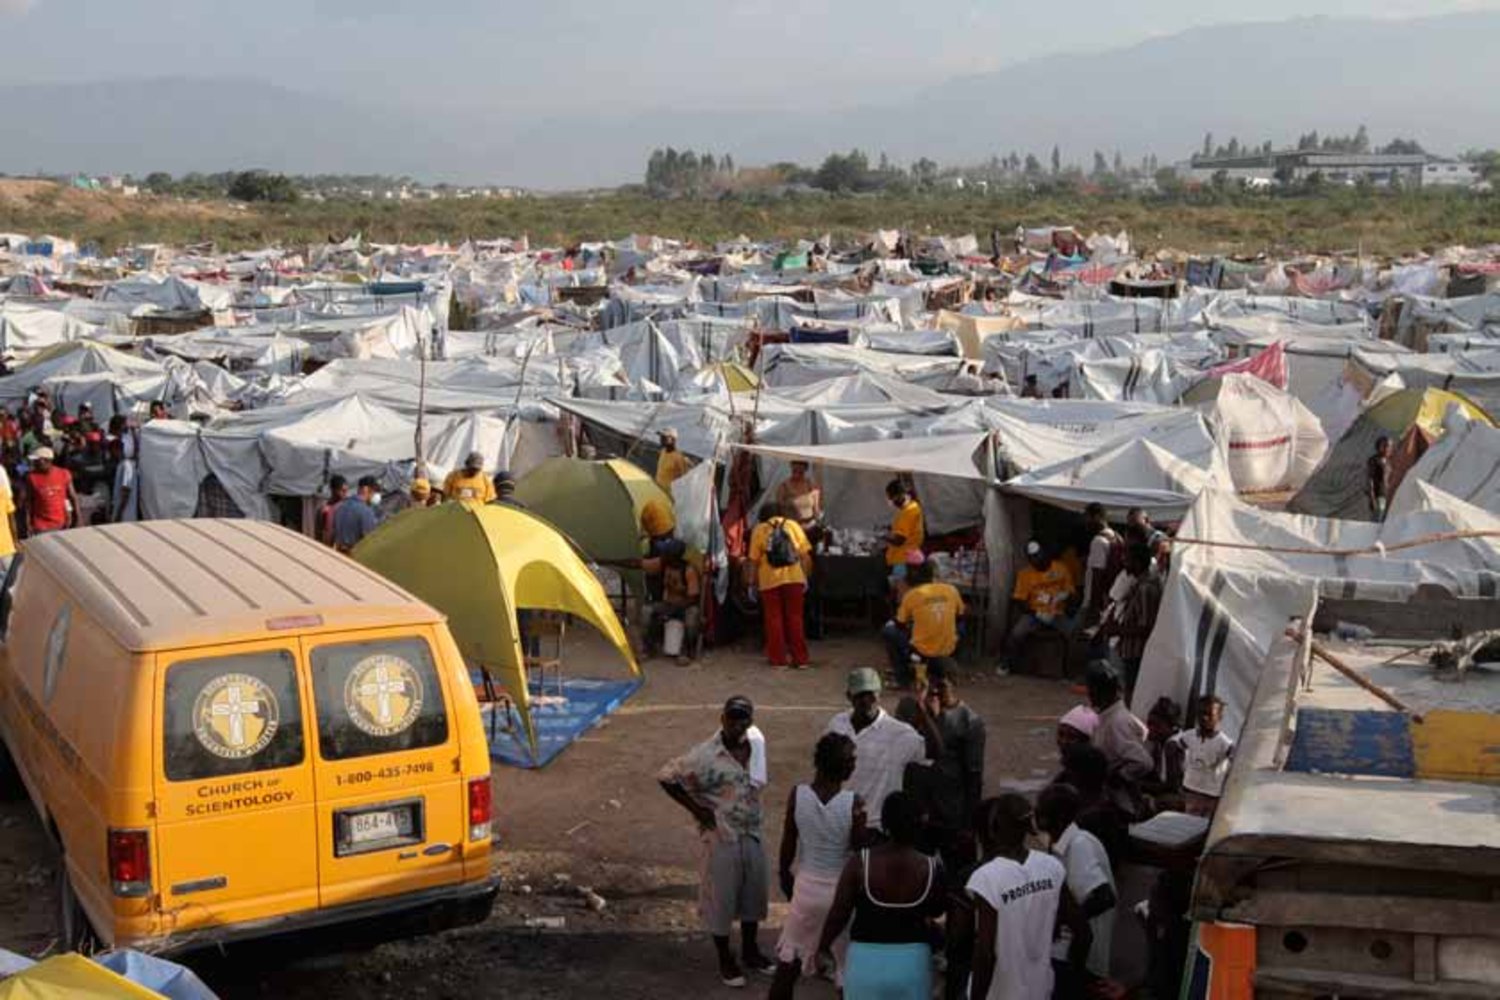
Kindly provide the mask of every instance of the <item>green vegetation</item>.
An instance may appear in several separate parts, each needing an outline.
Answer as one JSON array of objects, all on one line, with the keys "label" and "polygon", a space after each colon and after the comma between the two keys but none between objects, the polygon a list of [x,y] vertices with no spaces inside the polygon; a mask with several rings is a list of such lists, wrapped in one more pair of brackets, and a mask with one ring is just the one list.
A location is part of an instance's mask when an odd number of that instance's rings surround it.
[{"label": "green vegetation", "polygon": [[772,194],[724,192],[714,197],[650,197],[639,188],[579,195],[432,201],[310,200],[284,205],[261,202],[243,205],[153,197],[125,199],[96,195],[0,200],[0,230],[55,234],[114,248],[134,242],[196,243],[211,240],[226,248],[317,243],[357,233],[377,242],[420,242],[529,235],[534,245],[556,245],[650,233],[708,242],[744,235],[754,238],[812,238],[827,232],[837,237],[860,235],[882,227],[937,234],[976,233],[985,247],[994,228],[1008,236],[1016,225],[1073,224],[1086,231],[1129,231],[1140,248],[1245,254],[1356,250],[1393,255],[1457,244],[1500,242],[1500,195],[1459,192],[1385,191],[1331,186],[1274,196],[1240,190],[1232,185],[1175,186],[1157,193],[1134,195],[1099,184],[1083,182],[990,192],[938,188],[882,193],[833,194],[803,187]]}]

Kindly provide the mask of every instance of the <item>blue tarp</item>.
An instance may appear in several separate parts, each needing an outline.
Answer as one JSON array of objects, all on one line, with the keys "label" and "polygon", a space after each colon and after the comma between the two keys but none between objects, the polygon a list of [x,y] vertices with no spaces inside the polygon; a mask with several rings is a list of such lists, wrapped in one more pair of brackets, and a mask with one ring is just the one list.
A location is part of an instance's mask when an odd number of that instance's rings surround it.
[{"label": "blue tarp", "polygon": [[[492,759],[517,767],[532,769],[543,767],[617,708],[643,684],[641,679],[607,680],[579,678],[563,680],[561,697],[554,682],[530,686],[531,712],[537,735],[537,754],[532,757],[518,714],[512,709],[495,704],[481,704],[481,712]],[[481,683],[476,676],[476,688]]]}]

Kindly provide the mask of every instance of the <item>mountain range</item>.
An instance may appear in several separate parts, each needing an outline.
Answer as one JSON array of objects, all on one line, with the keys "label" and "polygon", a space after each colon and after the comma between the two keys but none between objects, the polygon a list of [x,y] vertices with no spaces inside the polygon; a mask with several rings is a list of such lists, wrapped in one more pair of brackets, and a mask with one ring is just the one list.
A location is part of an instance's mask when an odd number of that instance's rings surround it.
[{"label": "mountain range", "polygon": [[1045,159],[1056,144],[1067,160],[1088,164],[1093,151],[1122,152],[1129,163],[1153,152],[1164,162],[1186,158],[1211,131],[1218,141],[1288,143],[1307,130],[1348,133],[1364,123],[1377,143],[1396,137],[1415,137],[1431,150],[1450,153],[1500,143],[1500,62],[1492,53],[1500,31],[1500,10],[1407,20],[1308,19],[1199,28],[1108,51],[1044,57],[986,73],[940,80],[893,79],[858,107],[827,107],[811,92],[796,106],[722,109],[684,104],[609,115],[587,111],[555,117],[349,100],[258,80],[153,78],[0,87],[0,171],[116,173],[211,171],[257,167],[293,173],[376,173],[469,183],[503,183],[551,190],[638,181],[651,148],[668,145],[732,154],[741,164],[791,160],[814,163],[828,152],[858,147],[906,162],[925,155],[944,163],[976,162],[1015,150]]}]

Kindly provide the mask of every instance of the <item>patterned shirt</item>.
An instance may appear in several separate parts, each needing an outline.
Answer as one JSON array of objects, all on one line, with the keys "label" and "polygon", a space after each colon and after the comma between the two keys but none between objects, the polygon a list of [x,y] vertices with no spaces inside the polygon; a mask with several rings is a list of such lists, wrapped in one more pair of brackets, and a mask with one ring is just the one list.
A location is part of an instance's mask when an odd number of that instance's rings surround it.
[{"label": "patterned shirt", "polygon": [[724,746],[721,732],[666,765],[657,776],[660,782],[679,785],[693,798],[713,810],[719,839],[735,842],[742,837],[762,840],[763,812],[759,788],[752,780],[749,770]]}]

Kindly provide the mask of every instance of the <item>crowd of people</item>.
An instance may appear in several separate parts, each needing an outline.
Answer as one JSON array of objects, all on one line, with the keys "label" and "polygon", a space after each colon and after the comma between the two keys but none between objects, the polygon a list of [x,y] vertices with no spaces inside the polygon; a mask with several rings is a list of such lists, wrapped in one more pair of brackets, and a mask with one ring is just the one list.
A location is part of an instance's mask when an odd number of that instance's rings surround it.
[{"label": "crowd of people", "polygon": [[[22,403],[0,408],[0,511],[0,566],[9,566],[19,540],[83,525],[137,520],[139,508],[137,481],[138,429],[131,419],[118,414],[101,424],[89,403],[83,402],[70,413],[54,403],[47,388],[35,388]],[[166,405],[157,401],[150,408],[150,420],[167,416]]]},{"label": "crowd of people", "polygon": [[[1162,698],[1144,723],[1125,706],[1122,679],[1109,663],[1098,662],[1087,673],[1088,699],[1057,722],[1058,773],[1033,799],[1016,791],[985,797],[985,721],[960,697],[955,676],[939,662],[930,665],[927,680],[886,712],[880,672],[867,667],[850,672],[845,690],[851,708],[832,717],[814,749],[811,778],[789,788],[773,880],[765,832],[766,746],[749,697],[735,696],[726,701],[715,734],[660,770],[663,790],[690,814],[702,839],[699,913],[715,947],[722,983],[744,988],[751,972],[769,975],[772,1000],[790,998],[801,976],[830,975],[848,998],[930,998],[938,980],[946,997],[1036,1000],[1122,996],[1124,991],[1110,979],[1114,925],[1121,902],[1115,877],[1128,852],[1128,827],[1165,811],[1211,816],[1224,785],[1235,746],[1220,728],[1223,704],[1210,696],[1197,702],[1193,727],[1182,730],[1180,706]],[[1161,904],[1148,909],[1148,941],[1181,944],[1181,909]],[[759,935],[774,885],[791,904],[773,955],[763,951]],[[1180,954],[1158,963],[1180,969]],[[738,924],[739,953],[731,940]]]},{"label": "crowd of people", "polygon": [[[1120,903],[1114,875],[1128,851],[1128,827],[1164,811],[1210,816],[1222,790],[1234,745],[1219,728],[1222,706],[1210,697],[1193,706],[1195,725],[1183,731],[1180,707],[1163,698],[1143,722],[1126,706],[1159,605],[1171,540],[1136,508],[1117,531],[1097,504],[1085,510],[1080,532],[1061,546],[1031,539],[1013,591],[1013,611],[1000,673],[1021,662],[1028,642],[1049,631],[1086,655],[1088,703],[1072,708],[1057,724],[1058,772],[1034,800],[1016,792],[986,797],[984,719],[958,695],[956,654],[968,609],[959,589],[934,579],[920,503],[907,483],[896,479],[886,489],[892,519],[881,540],[892,612],[881,632],[889,669],[859,668],[847,677],[848,710],[830,719],[814,750],[811,779],[789,788],[775,869],[769,864],[764,828],[765,748],[750,699],[737,695],[725,704],[718,733],[660,771],[661,787],[694,818],[703,841],[700,908],[726,986],[747,986],[749,972],[768,973],[772,998],[789,998],[803,975],[831,974],[847,997],[931,997],[937,975],[947,997],[1062,998],[1123,995],[1110,976],[1113,929]],[[805,668],[811,663],[803,617],[814,580],[823,503],[804,463],[795,463],[791,475],[761,507],[746,549],[747,581],[760,607],[766,660],[774,667]],[[763,950],[758,936],[774,885],[791,904],[775,952]],[[1160,905],[1152,919],[1180,923],[1180,909]],[[1151,941],[1181,944],[1180,933],[1155,927]],[[888,712],[881,697],[894,689],[900,696]]]}]

